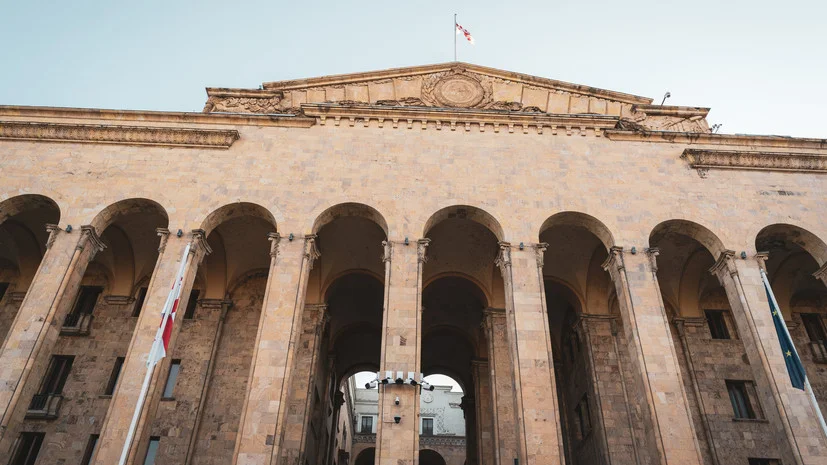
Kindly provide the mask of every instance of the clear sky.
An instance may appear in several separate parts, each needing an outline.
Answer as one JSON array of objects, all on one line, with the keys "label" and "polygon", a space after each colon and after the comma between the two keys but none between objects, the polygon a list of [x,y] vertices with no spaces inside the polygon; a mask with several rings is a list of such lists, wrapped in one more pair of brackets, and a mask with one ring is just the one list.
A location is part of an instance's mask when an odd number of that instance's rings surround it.
[{"label": "clear sky", "polygon": [[712,107],[709,123],[723,123],[721,132],[772,134],[827,138],[827,125],[821,114],[827,103],[823,87],[827,81],[827,2],[819,1],[624,1],[426,1],[406,2],[290,1],[84,1],[0,0],[0,104],[192,111],[202,110],[207,86],[256,88],[261,82],[452,61],[453,16],[476,37],[475,47],[459,41],[459,60],[478,64],[650,97],[659,103],[665,91],[672,92],[671,104]]}]

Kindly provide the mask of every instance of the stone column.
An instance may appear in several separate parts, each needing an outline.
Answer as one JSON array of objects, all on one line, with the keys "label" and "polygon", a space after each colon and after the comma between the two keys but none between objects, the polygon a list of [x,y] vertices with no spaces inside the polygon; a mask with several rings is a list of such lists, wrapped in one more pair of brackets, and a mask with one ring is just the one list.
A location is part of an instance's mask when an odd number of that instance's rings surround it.
[{"label": "stone column", "polygon": [[[140,393],[146,372],[146,362],[160,323],[160,314],[156,311],[142,311],[137,322],[116,388],[103,421],[94,464],[105,465],[118,463]],[[186,261],[179,308],[186,308],[187,302],[197,269],[201,261],[210,251],[203,231],[194,229],[189,240],[173,239],[171,243],[162,239],[156,266],[149,284],[145,302],[145,309],[162,309],[181,264],[182,253],[188,241],[192,244]],[[140,460],[149,438],[149,429],[160,399],[174,348],[181,326],[179,315],[173,324],[167,357],[161,360],[154,369],[130,450],[127,463],[134,463]]]},{"label": "stone column", "polygon": [[612,247],[609,256],[603,266],[610,274],[615,285],[625,333],[624,337],[629,353],[630,364],[627,368],[633,375],[632,400],[637,403],[644,429],[643,436],[636,438],[640,443],[637,449],[642,464],[694,464],[701,465],[702,461],[684,387],[656,274],[656,248],[642,254],[624,254],[622,247]]},{"label": "stone column", "polygon": [[464,395],[461,400],[461,407],[463,412],[465,423],[466,457],[466,465],[478,465],[477,444],[477,415],[476,402],[474,397],[470,395]]},{"label": "stone column", "polygon": [[774,427],[784,463],[806,464],[827,463],[827,442],[821,429],[807,393],[792,387],[774,325],[760,271],[767,255],[759,254],[755,260],[736,259],[734,251],[724,251],[710,271],[717,277],[726,291],[736,325],[755,377],[756,389],[768,420]]},{"label": "stone column", "polygon": [[[294,368],[290,381],[290,389],[287,413],[285,419],[285,429],[280,450],[281,458],[278,464],[305,464],[305,457],[310,457],[309,463],[316,463],[315,458],[321,448],[319,444],[312,446],[313,451],[308,448],[307,440],[313,408],[313,398],[312,394],[315,387],[315,377],[319,355],[320,339],[328,320],[327,304],[305,304],[300,338],[295,357]],[[321,429],[324,425],[315,425]]]},{"label": "stone column", "polygon": [[[404,380],[409,372],[419,373],[421,358],[421,312],[422,268],[426,258],[425,254],[429,239],[420,239],[416,245],[388,241],[384,242],[385,282],[384,308],[380,372],[393,371],[395,376],[401,370]],[[419,441],[419,388],[406,384],[398,385],[392,383],[379,386],[378,415],[376,450],[376,465],[414,465],[418,461]],[[394,417],[400,417],[399,423],[395,423]],[[394,404],[398,395],[399,405]]]},{"label": "stone column", "polygon": [[58,337],[64,318],[74,304],[80,284],[89,263],[97,253],[105,248],[92,226],[82,226],[79,234],[65,233],[55,225],[47,225],[50,234],[46,251],[9,331],[0,358],[0,456],[8,456],[16,435],[13,427],[21,422],[36,391],[47,369],[52,349]]},{"label": "stone column", "polygon": [[496,262],[503,276],[505,291],[507,331],[513,371],[513,385],[515,389],[515,407],[518,436],[518,455],[499,465],[513,464],[513,458],[519,458],[521,465],[551,465],[564,463],[565,459],[560,430],[560,419],[553,365],[552,350],[542,273],[543,257],[547,244],[513,247],[508,242],[501,242],[499,255]]},{"label": "stone column", "polygon": [[303,240],[285,240],[275,233],[271,233],[271,261],[264,301],[242,415],[233,464],[262,465],[274,463],[280,452],[273,444],[281,444],[285,425],[289,386],[297,341],[301,331],[302,316],[309,274],[314,262],[320,255],[315,244],[316,235],[305,236]]},{"label": "stone column", "polygon": [[[474,390],[476,413],[476,442],[478,463],[482,465],[493,465],[495,461],[494,456],[495,446],[494,425],[493,418],[494,404],[492,400],[492,386],[488,361],[474,360],[472,364],[472,373],[474,384]],[[486,331],[486,340],[489,335]],[[489,339],[489,348],[491,343]]]},{"label": "stone column", "polygon": [[514,458],[518,458],[518,433],[517,417],[515,408],[516,402],[515,398],[514,373],[508,335],[506,313],[504,309],[489,308],[484,311],[483,322],[488,342],[488,363],[490,383],[490,396],[492,408],[490,414],[493,424],[493,463],[499,465],[512,465]]}]

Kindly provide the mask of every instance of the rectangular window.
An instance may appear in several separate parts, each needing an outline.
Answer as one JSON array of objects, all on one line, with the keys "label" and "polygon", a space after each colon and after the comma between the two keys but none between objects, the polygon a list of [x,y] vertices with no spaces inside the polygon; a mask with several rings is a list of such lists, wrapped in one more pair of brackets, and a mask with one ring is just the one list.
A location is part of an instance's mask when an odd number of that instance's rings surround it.
[{"label": "rectangular window", "polygon": [[591,429],[590,409],[588,402],[588,397],[584,396],[575,408],[575,411],[579,425],[580,439],[585,438],[589,433]]},{"label": "rectangular window", "polygon": [[144,462],[143,461],[144,465],[154,465],[156,457],[159,447],[160,437],[154,436],[150,438],[148,446],[147,451]]},{"label": "rectangular window", "polygon": [[168,376],[167,381],[164,388],[163,394],[163,398],[173,398],[173,393],[177,378],[179,374],[181,366],[181,359],[173,359],[171,363]]},{"label": "rectangular window", "polygon": [[192,290],[189,297],[186,310],[184,315],[184,319],[193,319],[197,304],[197,302],[200,292],[199,290]]},{"label": "rectangular window", "polygon": [[112,371],[104,394],[107,395],[112,395],[114,392],[124,361],[124,357],[117,357]]},{"label": "rectangular window", "polygon": [[735,418],[742,419],[756,419],[757,417],[752,405],[748,391],[748,386],[749,382],[743,381],[733,381],[727,380],[726,383],[727,388],[732,405]]},{"label": "rectangular window", "polygon": [[372,433],[373,429],[373,416],[362,416],[361,424],[361,428],[360,432],[363,434],[368,434]]},{"label": "rectangular window", "polygon": [[10,284],[11,283],[5,282],[0,282],[0,300],[1,302],[3,298]]},{"label": "rectangular window", "polygon": [[45,434],[41,433],[23,432],[20,435],[12,453],[12,458],[8,465],[34,465],[44,438]]},{"label": "rectangular window", "polygon": [[428,436],[432,436],[434,433],[434,418],[422,418],[422,435]]},{"label": "rectangular window", "polygon": [[781,465],[781,461],[777,459],[759,458],[748,458],[748,465]]},{"label": "rectangular window", "polygon": [[91,314],[93,311],[97,301],[98,297],[102,292],[104,288],[97,286],[81,286],[79,293],[79,295],[72,313],[81,314]]},{"label": "rectangular window", "polygon": [[82,465],[91,465],[93,455],[96,449],[97,443],[100,436],[96,434],[92,434],[87,443],[83,458],[81,462]]},{"label": "rectangular window", "polygon": [[827,334],[825,334],[825,330],[821,320],[821,315],[814,313],[802,313],[800,315],[810,341],[815,342],[824,342],[827,338]]},{"label": "rectangular window", "polygon": [[74,360],[74,356],[57,355],[53,355],[45,377],[40,389],[39,394],[44,395],[54,394],[56,395],[61,394],[64,386],[67,380]]},{"label": "rectangular window", "polygon": [[705,310],[705,313],[712,339],[730,339],[730,335],[727,326],[725,316],[725,311],[721,310]]},{"label": "rectangular window", "polygon": [[137,294],[135,304],[133,308],[132,317],[138,317],[142,308],[147,294],[148,288],[142,287]]}]

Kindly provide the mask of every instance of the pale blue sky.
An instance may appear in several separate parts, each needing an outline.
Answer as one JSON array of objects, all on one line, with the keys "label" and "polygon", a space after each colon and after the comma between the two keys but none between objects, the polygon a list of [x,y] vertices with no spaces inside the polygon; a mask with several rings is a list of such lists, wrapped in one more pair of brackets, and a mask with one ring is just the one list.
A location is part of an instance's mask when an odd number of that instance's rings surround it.
[{"label": "pale blue sky", "polygon": [[724,123],[721,132],[775,134],[827,138],[827,125],[821,114],[827,103],[823,87],[827,81],[827,3],[818,1],[606,1],[482,1],[350,2],[210,1],[0,1],[0,104],[192,111],[202,110],[207,86],[256,88],[261,82],[452,61],[453,12],[476,39],[476,47],[459,41],[459,60],[650,97],[659,103],[665,91],[672,91],[671,105],[712,106],[709,123]]}]

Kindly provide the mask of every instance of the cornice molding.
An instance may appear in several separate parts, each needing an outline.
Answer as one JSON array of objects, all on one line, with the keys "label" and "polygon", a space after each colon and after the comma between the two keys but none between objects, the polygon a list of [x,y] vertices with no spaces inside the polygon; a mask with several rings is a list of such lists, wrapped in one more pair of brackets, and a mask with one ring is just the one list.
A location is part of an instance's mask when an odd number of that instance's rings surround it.
[{"label": "cornice molding", "polygon": [[632,106],[632,112],[642,112],[652,116],[672,116],[686,118],[705,118],[710,110],[710,108],[698,107],[671,106],[657,105],[643,105],[640,104]]},{"label": "cornice molding", "polygon": [[776,136],[752,135],[739,135],[704,133],[695,133],[668,131],[652,131],[612,129],[604,131],[605,136],[613,141],[649,142],[662,143],[710,145],[728,145],[775,148],[827,150],[827,139],[799,138]]},{"label": "cornice molding", "polygon": [[570,136],[575,131],[586,137],[588,129],[599,138],[605,130],[616,127],[618,117],[612,116],[588,114],[576,115],[559,115],[543,113],[532,113],[483,110],[451,109],[431,107],[388,107],[364,105],[345,106],[338,104],[303,104],[301,107],[304,114],[317,119],[320,125],[326,125],[329,120],[336,126],[340,126],[343,121],[352,127],[357,125],[382,128],[386,126],[397,128],[401,125],[413,130],[413,124],[418,123],[417,128],[422,130],[431,129],[441,130],[445,128],[454,131],[458,128],[471,131],[472,126],[479,132],[490,130],[497,133],[502,130],[512,133],[517,129],[527,135],[530,129],[541,135],[546,129],[554,135],[561,131]]},{"label": "cornice molding", "polygon": [[226,113],[176,112],[154,111],[48,107],[0,105],[0,117],[43,118],[59,118],[86,119],[102,121],[141,122],[153,122],[172,123],[238,125],[308,128],[315,124],[315,119],[291,115],[270,114],[260,115],[249,113],[242,114]]},{"label": "cornice molding", "polygon": [[175,147],[228,149],[239,137],[238,131],[227,129],[205,129],[162,127],[110,125],[95,125],[70,123],[0,121],[0,140],[83,143]]},{"label": "cornice molding", "polygon": [[736,151],[700,149],[685,149],[681,157],[704,178],[707,169],[729,169],[819,173],[827,173],[827,155],[819,155],[810,153],[752,151]]}]

